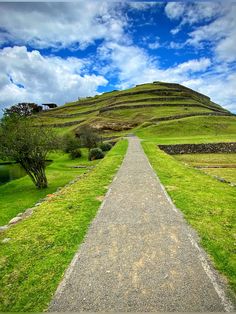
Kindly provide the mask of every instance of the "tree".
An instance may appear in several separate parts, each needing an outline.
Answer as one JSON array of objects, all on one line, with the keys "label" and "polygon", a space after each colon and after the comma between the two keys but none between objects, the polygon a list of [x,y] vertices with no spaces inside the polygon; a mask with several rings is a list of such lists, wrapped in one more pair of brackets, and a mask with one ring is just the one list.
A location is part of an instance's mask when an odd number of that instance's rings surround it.
[{"label": "tree", "polygon": [[19,103],[16,105],[12,106],[9,108],[4,110],[4,116],[8,116],[15,115],[23,117],[31,116],[33,114],[42,111],[42,106],[38,106],[37,104],[33,103]]},{"label": "tree", "polygon": [[14,160],[20,164],[32,180],[38,189],[46,188],[48,185],[45,172],[46,166],[46,160],[48,153],[57,147],[57,139],[52,130],[44,127],[39,128],[34,125],[31,119],[17,115],[13,115],[9,116],[5,116],[0,123],[0,154],[1,158],[9,158]]},{"label": "tree", "polygon": [[95,131],[94,129],[87,125],[81,127],[78,132],[77,135],[78,135],[82,146],[83,146],[89,149],[94,148],[98,146],[99,142],[101,142],[101,139]]},{"label": "tree", "polygon": [[70,153],[75,150],[80,148],[81,146],[81,144],[78,137],[74,136],[76,135],[72,133],[65,134],[62,140],[63,142],[63,148],[64,152],[69,153]]}]

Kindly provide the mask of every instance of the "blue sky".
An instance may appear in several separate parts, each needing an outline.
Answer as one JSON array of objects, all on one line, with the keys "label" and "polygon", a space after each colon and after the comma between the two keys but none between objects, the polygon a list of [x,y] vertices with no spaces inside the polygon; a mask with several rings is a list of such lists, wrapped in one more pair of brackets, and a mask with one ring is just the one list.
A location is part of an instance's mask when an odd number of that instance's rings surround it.
[{"label": "blue sky", "polygon": [[236,113],[236,5],[234,1],[208,2],[151,2],[87,0],[72,2],[14,2],[0,3],[0,109],[16,103],[25,101],[38,103],[53,102],[60,104],[114,89],[125,89],[144,82],[163,81],[180,83],[210,96],[213,101]]}]

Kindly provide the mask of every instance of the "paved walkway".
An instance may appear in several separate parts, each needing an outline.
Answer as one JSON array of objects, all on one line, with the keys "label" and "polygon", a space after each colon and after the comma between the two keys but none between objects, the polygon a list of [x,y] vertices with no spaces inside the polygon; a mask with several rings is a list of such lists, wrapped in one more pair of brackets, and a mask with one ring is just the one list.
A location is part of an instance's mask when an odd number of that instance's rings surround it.
[{"label": "paved walkway", "polygon": [[198,247],[194,233],[187,225],[178,210],[173,206],[152,169],[145,155],[137,138],[130,138],[128,151],[125,158],[98,214],[91,226],[84,243],[74,258],[49,307],[49,311],[117,311],[121,312],[132,311],[227,311],[232,310],[230,302],[226,298],[222,284],[214,270],[209,266],[204,252]]}]

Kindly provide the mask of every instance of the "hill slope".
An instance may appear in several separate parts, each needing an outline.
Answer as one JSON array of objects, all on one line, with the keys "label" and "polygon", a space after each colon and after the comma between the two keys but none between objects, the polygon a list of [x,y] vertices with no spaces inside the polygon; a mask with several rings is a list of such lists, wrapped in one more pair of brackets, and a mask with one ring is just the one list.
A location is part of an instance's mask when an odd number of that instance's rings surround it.
[{"label": "hill slope", "polygon": [[55,127],[61,133],[67,132],[71,130],[76,132],[82,124],[89,124],[100,132],[105,136],[109,136],[139,127],[148,122],[153,125],[167,121],[197,116],[216,116],[224,118],[232,114],[220,106],[212,102],[210,98],[186,87],[178,84],[158,82],[138,85],[133,88],[121,91],[114,91],[76,101],[57,108],[42,112],[35,117],[36,124],[41,124]]}]

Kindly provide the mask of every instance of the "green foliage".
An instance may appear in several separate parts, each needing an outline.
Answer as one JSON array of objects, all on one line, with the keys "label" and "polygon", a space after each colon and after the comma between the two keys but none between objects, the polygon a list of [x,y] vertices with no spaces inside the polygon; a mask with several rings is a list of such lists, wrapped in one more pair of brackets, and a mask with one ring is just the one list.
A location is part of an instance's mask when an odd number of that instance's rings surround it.
[{"label": "green foliage", "polygon": [[99,147],[100,147],[102,151],[109,151],[112,147],[112,145],[111,144],[107,142],[108,143],[101,143]]},{"label": "green foliage", "polygon": [[73,133],[69,133],[65,135],[64,134],[63,141],[63,149],[65,153],[70,153],[75,150],[80,148],[81,146],[79,139]]},{"label": "green foliage", "polygon": [[99,148],[92,148],[89,152],[89,159],[90,161],[92,160],[101,159],[105,156],[104,155],[103,151]]},{"label": "green foliage", "polygon": [[73,150],[70,152],[70,155],[71,159],[74,159],[82,157],[82,154],[81,149],[78,148]]},{"label": "green foliage", "polygon": [[[117,144],[95,168],[77,182],[61,190],[60,194],[51,198],[46,202],[37,207],[32,216],[16,225],[12,228],[0,234],[0,258],[1,263],[0,282],[0,310],[3,312],[43,312],[47,307],[63,275],[84,237],[88,227],[95,215],[101,203],[98,198],[105,194],[109,185],[121,163],[127,147],[127,141],[122,141]],[[10,241],[6,243],[1,242],[5,238],[10,238]]]},{"label": "green foliage", "polygon": [[98,135],[93,128],[92,128],[87,125],[81,127],[77,133],[78,137],[79,136],[82,146],[87,148],[89,149],[97,147],[99,142],[101,141],[100,137]]},{"label": "green foliage", "polygon": [[26,117],[38,112],[42,111],[42,106],[38,106],[37,104],[33,103],[18,103],[18,104],[13,106],[9,108],[4,110],[4,116],[10,116],[14,115],[22,117]]},{"label": "green foliage", "polygon": [[18,115],[11,115],[2,119],[0,126],[0,148],[1,156],[15,161],[19,163],[30,177],[37,188],[46,188],[48,183],[45,172],[46,164],[46,160],[48,153],[57,147],[58,143],[58,139],[52,130],[47,128],[39,128],[34,126],[32,120]]}]

